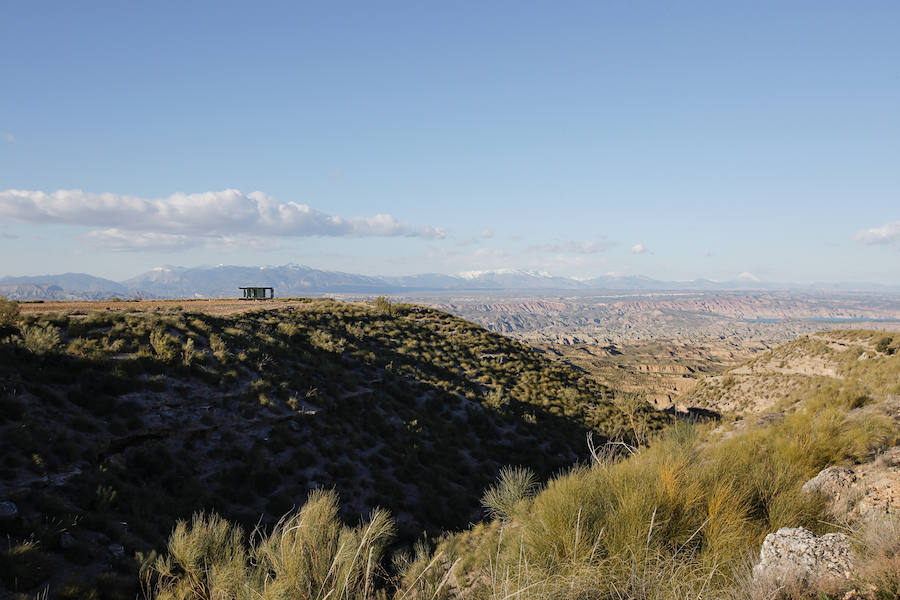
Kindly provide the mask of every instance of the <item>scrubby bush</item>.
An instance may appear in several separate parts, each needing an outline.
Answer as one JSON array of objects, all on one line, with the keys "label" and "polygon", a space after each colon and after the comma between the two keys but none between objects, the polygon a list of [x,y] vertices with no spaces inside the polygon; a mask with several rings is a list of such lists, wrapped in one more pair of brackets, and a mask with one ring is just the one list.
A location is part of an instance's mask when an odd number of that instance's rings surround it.
[{"label": "scrubby bush", "polygon": [[18,302],[14,300],[10,300],[5,296],[0,296],[0,327],[10,326],[15,325],[19,317],[20,311]]},{"label": "scrubby bush", "polygon": [[43,355],[58,350],[62,344],[62,341],[60,329],[50,324],[35,324],[21,327],[24,346],[33,353],[39,355]]},{"label": "scrubby bush", "polygon": [[78,337],[70,342],[67,348],[68,353],[80,358],[84,358],[94,360],[103,360],[109,357],[110,348],[100,340],[88,338]]},{"label": "scrubby bush", "polygon": [[323,330],[314,330],[310,336],[311,343],[316,347],[327,352],[339,354],[343,353],[346,347],[346,341],[342,338],[337,338],[328,332]]},{"label": "scrubby bush", "polygon": [[195,362],[202,357],[203,353],[195,349],[195,342],[193,338],[188,338],[185,342],[182,348],[182,365],[189,367]]},{"label": "scrubby bush", "polygon": [[393,316],[393,306],[391,300],[386,296],[379,296],[373,301],[373,305],[377,311],[381,314],[388,316]]},{"label": "scrubby bush", "polygon": [[209,344],[214,356],[219,362],[223,364],[227,362],[228,353],[227,352],[227,347],[222,338],[214,333],[211,333],[209,339]]},{"label": "scrubby bush", "polygon": [[156,329],[150,333],[149,338],[150,344],[156,356],[166,362],[170,362],[174,361],[180,352],[181,348],[177,340],[172,336],[161,329]]},{"label": "scrubby bush", "polygon": [[893,354],[894,349],[890,347],[894,338],[888,336],[884,336],[879,339],[875,346],[875,348],[878,352],[888,354]]},{"label": "scrubby bush", "polygon": [[277,329],[283,336],[292,337],[297,335],[301,332],[301,328],[297,323],[286,321],[278,322]]}]

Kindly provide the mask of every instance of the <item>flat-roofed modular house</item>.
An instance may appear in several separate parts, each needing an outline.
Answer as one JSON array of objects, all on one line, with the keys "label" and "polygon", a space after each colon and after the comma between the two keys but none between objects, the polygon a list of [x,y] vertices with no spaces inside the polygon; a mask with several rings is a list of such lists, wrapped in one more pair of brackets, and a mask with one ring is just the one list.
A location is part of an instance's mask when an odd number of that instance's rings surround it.
[{"label": "flat-roofed modular house", "polygon": [[246,287],[238,287],[242,292],[241,300],[269,300],[274,298],[274,287],[254,287],[248,286]]}]

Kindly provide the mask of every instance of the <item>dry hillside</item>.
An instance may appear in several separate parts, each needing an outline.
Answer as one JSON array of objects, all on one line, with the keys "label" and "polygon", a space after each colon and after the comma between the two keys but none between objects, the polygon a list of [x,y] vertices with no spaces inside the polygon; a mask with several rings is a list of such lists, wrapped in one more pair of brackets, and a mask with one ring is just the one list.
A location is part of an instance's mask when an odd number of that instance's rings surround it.
[{"label": "dry hillside", "polygon": [[708,377],[676,401],[680,407],[700,407],[722,413],[760,413],[776,410],[794,402],[811,393],[811,389],[830,387],[846,395],[855,395],[861,405],[867,397],[900,395],[900,334],[882,331],[845,330],[815,333],[778,347],[724,373]]}]

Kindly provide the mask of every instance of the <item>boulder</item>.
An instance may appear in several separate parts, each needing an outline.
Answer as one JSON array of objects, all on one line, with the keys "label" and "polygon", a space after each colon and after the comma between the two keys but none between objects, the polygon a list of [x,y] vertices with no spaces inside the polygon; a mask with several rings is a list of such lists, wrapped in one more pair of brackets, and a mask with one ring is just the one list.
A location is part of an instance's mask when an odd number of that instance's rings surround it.
[{"label": "boulder", "polygon": [[857,480],[857,476],[853,469],[839,466],[831,466],[824,469],[813,478],[806,482],[802,487],[802,493],[816,493],[831,497],[836,500],[846,495],[851,489],[853,485]]},{"label": "boulder", "polygon": [[828,500],[832,514],[839,519],[854,521],[880,517],[900,513],[900,447],[895,447],[866,463],[856,465],[852,468],[837,466],[829,466],[801,487],[804,493],[821,495]]},{"label": "boulder", "polygon": [[847,535],[835,533],[818,536],[802,527],[796,528],[783,528],[766,536],[760,552],[760,561],[753,569],[754,587],[772,589],[786,586],[814,590],[822,587],[838,585],[853,578],[853,567],[850,543]]}]

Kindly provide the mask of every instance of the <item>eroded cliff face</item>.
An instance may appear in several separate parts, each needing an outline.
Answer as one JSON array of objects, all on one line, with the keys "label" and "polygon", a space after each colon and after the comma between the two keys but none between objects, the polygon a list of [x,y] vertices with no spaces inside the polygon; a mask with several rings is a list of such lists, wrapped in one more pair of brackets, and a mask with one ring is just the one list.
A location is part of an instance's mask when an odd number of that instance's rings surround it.
[{"label": "eroded cliff face", "polygon": [[895,296],[847,294],[683,292],[627,293],[608,292],[559,298],[546,296],[518,297],[487,297],[483,295],[470,297],[422,298],[424,302],[477,322],[489,329],[507,334],[530,343],[573,344],[616,344],[664,340],[686,342],[725,340],[735,344],[763,342],[772,346],[821,330],[860,326],[860,320],[879,319],[878,327],[900,329],[900,300]]}]

